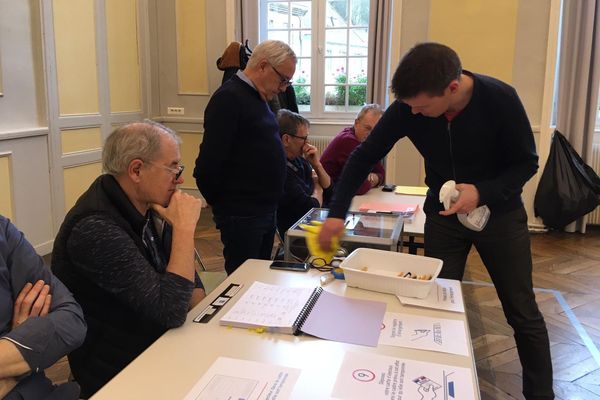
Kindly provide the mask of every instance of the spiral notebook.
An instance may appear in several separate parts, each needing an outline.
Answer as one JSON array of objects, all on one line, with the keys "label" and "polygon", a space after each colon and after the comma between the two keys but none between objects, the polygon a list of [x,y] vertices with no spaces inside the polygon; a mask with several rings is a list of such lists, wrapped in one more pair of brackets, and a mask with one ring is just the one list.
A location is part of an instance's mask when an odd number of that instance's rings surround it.
[{"label": "spiral notebook", "polygon": [[245,328],[265,328],[272,332],[285,333],[297,335],[303,333],[329,340],[377,347],[381,327],[386,307],[385,303],[374,301],[357,299],[336,295],[319,287],[309,288],[290,287],[254,282],[221,319],[221,325]]}]

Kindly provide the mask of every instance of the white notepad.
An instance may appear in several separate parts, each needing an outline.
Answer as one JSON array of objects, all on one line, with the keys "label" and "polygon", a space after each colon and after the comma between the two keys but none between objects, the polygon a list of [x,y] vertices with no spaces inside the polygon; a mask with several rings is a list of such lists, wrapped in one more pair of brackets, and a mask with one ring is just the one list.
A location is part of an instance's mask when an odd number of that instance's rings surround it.
[{"label": "white notepad", "polygon": [[266,284],[261,282],[254,282],[221,319],[219,324],[245,328],[265,327],[270,331],[297,335],[301,332],[325,339],[376,347],[386,307],[385,303],[344,297],[325,291],[320,287],[314,288],[297,288]]}]

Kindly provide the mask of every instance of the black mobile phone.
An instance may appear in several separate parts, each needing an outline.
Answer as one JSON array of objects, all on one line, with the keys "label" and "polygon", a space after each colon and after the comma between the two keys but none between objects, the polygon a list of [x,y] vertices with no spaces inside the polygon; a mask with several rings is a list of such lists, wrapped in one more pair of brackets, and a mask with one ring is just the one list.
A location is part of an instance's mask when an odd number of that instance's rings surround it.
[{"label": "black mobile phone", "polygon": [[309,265],[306,263],[296,262],[278,261],[279,260],[271,262],[270,269],[276,269],[293,271],[306,272],[310,269]]},{"label": "black mobile phone", "polygon": [[393,192],[396,186],[397,185],[389,184],[385,184],[384,186],[383,184],[382,191],[388,192]]}]

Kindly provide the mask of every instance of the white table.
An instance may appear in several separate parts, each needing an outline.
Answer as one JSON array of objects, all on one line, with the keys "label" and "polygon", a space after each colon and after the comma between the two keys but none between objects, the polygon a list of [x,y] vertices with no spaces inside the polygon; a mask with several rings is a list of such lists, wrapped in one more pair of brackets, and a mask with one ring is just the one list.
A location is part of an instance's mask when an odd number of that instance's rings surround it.
[{"label": "white table", "polygon": [[379,202],[403,204],[418,204],[419,208],[413,220],[409,222],[405,221],[403,235],[408,236],[408,241],[403,243],[407,246],[411,254],[416,254],[417,248],[423,248],[423,242],[416,242],[414,238],[418,237],[423,238],[424,234],[425,214],[423,210],[423,205],[425,201],[425,196],[415,195],[400,195],[393,192],[383,192],[380,187],[369,190],[366,194],[354,196],[350,208],[351,211],[358,211],[361,205],[365,203]]},{"label": "white table", "polygon": [[[323,340],[308,336],[294,336],[285,334],[257,333],[244,329],[219,326],[219,319],[251,284],[255,280],[273,284],[302,287],[317,287],[321,273],[314,270],[304,273],[269,270],[270,261],[249,260],[188,314],[188,318],[182,327],[168,331],[95,395],[93,400],[112,399],[182,399],[217,358],[222,356],[298,368],[302,370],[291,397],[300,400],[326,399],[330,397],[344,355],[346,351],[366,352],[463,367],[471,370],[475,389],[475,398],[479,398],[476,371],[469,335],[469,357],[390,346],[367,347]],[[433,316],[466,321],[465,314],[411,307],[403,307],[394,296],[347,287],[343,281],[335,281],[325,287],[329,291],[350,297],[387,302],[387,311]],[[206,324],[194,323],[193,319],[231,283],[242,283],[245,287]]]}]

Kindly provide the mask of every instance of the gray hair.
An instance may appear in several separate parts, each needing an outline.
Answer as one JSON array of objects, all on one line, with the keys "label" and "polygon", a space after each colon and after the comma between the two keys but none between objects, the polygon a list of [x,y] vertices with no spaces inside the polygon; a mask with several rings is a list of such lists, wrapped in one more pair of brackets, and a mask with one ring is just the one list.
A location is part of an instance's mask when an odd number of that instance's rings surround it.
[{"label": "gray hair", "polygon": [[181,140],[175,131],[161,124],[147,119],[142,122],[135,122],[124,125],[114,130],[107,139],[103,149],[102,155],[103,169],[105,173],[116,176],[126,172],[130,162],[135,159],[140,159],[147,162],[154,160],[160,152],[161,136],[165,135],[175,141],[178,145],[181,144]]},{"label": "gray hair", "polygon": [[361,120],[364,116],[366,114],[369,112],[373,112],[377,114],[378,115],[382,115],[384,111],[382,107],[378,104],[373,103],[371,104],[367,104],[363,106],[359,112],[356,117],[357,120]]},{"label": "gray hair", "polygon": [[256,68],[258,64],[261,60],[266,59],[271,65],[277,67],[283,63],[288,59],[292,59],[295,65],[297,61],[296,55],[289,45],[281,41],[275,40],[266,40],[257,45],[253,50],[252,54],[248,62],[247,67]]},{"label": "gray hair", "polygon": [[279,126],[280,135],[286,134],[294,136],[297,134],[298,126],[304,125],[310,128],[310,122],[304,117],[297,113],[291,111],[287,109],[280,109],[277,114],[277,119]]}]

